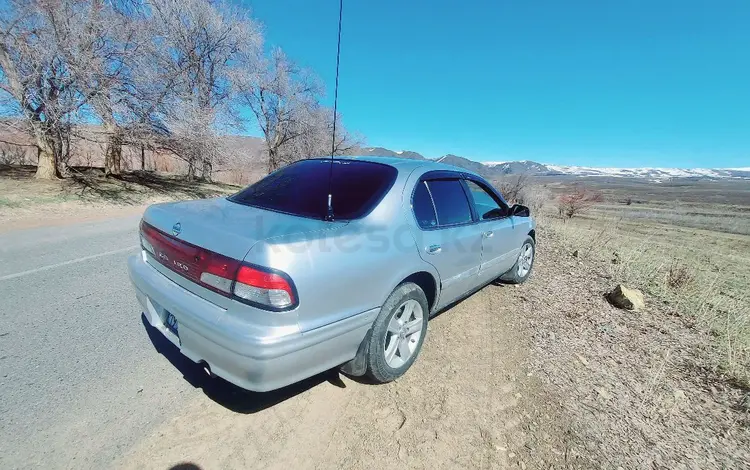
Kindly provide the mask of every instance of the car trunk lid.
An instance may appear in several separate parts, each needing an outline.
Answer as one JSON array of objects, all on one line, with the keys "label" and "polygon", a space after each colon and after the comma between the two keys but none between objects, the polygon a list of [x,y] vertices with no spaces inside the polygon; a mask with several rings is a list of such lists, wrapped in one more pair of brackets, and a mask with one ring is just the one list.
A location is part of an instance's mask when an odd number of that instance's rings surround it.
[{"label": "car trunk lid", "polygon": [[[342,224],[334,224],[320,220],[309,219],[234,203],[224,198],[160,204],[149,207],[144,214],[144,221],[173,239],[237,260],[242,260],[253,245],[261,240],[273,237],[328,229]],[[190,248],[172,242],[171,247],[180,262],[188,261],[196,254]]]}]

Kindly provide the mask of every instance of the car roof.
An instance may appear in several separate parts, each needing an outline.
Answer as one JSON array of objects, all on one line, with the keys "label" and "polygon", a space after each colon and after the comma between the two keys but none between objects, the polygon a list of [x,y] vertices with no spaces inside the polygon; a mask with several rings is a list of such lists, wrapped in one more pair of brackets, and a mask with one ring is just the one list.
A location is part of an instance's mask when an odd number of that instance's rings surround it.
[{"label": "car roof", "polygon": [[454,171],[479,176],[475,172],[459,167],[429,160],[412,159],[396,157],[372,156],[337,156],[336,159],[349,159],[365,161],[389,165],[394,167],[401,172],[409,172],[420,167],[426,171],[441,170]]}]

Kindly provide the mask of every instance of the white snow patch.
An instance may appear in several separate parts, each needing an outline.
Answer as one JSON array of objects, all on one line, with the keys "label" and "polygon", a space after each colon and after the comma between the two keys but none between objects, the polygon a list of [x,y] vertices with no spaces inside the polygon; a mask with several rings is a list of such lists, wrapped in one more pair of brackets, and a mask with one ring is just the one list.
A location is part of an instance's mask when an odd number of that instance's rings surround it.
[{"label": "white snow patch", "polygon": [[721,170],[698,168],[691,169],[671,168],[655,168],[651,167],[637,168],[594,167],[590,167],[559,165],[548,165],[547,166],[550,170],[562,173],[586,176],[641,177],[663,178],[678,177],[693,177],[697,176],[714,177],[718,177],[725,176]]}]

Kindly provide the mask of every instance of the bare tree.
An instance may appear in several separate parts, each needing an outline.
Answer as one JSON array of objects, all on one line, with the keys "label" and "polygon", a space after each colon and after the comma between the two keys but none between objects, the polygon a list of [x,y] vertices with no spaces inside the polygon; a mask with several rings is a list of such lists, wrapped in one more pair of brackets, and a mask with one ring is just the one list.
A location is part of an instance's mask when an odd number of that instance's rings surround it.
[{"label": "bare tree", "polygon": [[236,68],[252,72],[259,60],[262,40],[259,28],[247,15],[227,5],[216,6],[202,0],[151,0],[149,4],[153,11],[154,40],[157,68],[156,73],[165,84],[161,98],[161,120],[170,137],[163,140],[164,146],[173,150],[188,163],[188,179],[192,179],[199,168],[204,178],[209,178],[219,153],[217,146],[219,131],[230,127],[235,119]]},{"label": "bare tree", "polygon": [[523,203],[521,202],[523,191],[532,183],[527,174],[523,173],[518,175],[512,175],[503,177],[500,181],[496,182],[495,185],[506,200],[511,203]]},{"label": "bare tree", "polygon": [[568,218],[572,218],[577,215],[584,213],[590,209],[595,204],[603,201],[603,196],[601,192],[588,189],[581,185],[576,184],[566,193],[560,196],[558,202],[558,210],[560,215]]},{"label": "bare tree", "polygon": [[263,70],[243,82],[242,102],[250,108],[255,116],[265,141],[267,154],[267,171],[271,172],[283,165],[300,159],[319,156],[330,155],[332,150],[334,155],[345,154],[362,145],[364,139],[348,132],[342,124],[340,115],[336,117],[336,140],[333,144],[333,110],[319,104],[323,94],[323,89],[318,79],[309,72],[300,68],[279,49],[274,49]]},{"label": "bare tree", "polygon": [[146,2],[126,0],[31,0],[12,0],[5,4],[0,26],[0,98],[17,122],[15,127],[34,136],[39,156],[37,177],[55,178],[69,153],[71,132],[76,123],[98,119],[102,124],[106,141],[105,174],[119,174],[123,146],[129,144],[144,148],[169,148],[187,162],[189,179],[199,171],[208,179],[219,156],[218,135],[230,128],[236,119],[232,69],[252,70],[261,53],[261,35],[258,27],[243,10],[203,0],[151,0]]},{"label": "bare tree", "polygon": [[362,137],[349,133],[344,126],[340,115],[337,116],[335,142],[333,142],[333,110],[325,107],[319,107],[309,113],[306,120],[301,123],[302,127],[297,137],[286,142],[279,149],[280,161],[289,162],[305,158],[319,157],[323,156],[352,154],[355,150],[363,145],[364,141]]},{"label": "bare tree", "polygon": [[52,179],[60,175],[58,164],[66,150],[66,136],[71,115],[78,113],[91,97],[77,88],[79,78],[76,73],[75,66],[69,59],[74,56],[80,64],[86,63],[96,51],[97,46],[94,35],[90,34],[94,20],[92,3],[73,0],[10,0],[3,5],[0,20],[0,92],[11,106],[16,120],[15,127],[30,134],[37,148],[38,160],[36,178]]},{"label": "bare tree", "polygon": [[141,152],[141,167],[145,166],[145,150],[164,155],[167,150],[186,163],[188,180],[200,175],[207,180],[224,155],[221,136],[244,126],[242,107],[251,108],[265,137],[269,171],[296,159],[324,155],[348,153],[362,141],[345,130],[338,115],[336,119],[336,141],[332,143],[333,112],[319,103],[323,90],[316,78],[290,61],[280,50],[274,50],[267,60],[262,60],[262,35],[247,11],[223,3],[198,0],[9,0],[0,4],[0,116],[11,117],[10,126],[31,136],[38,155],[37,178],[55,178],[65,171],[73,138],[98,140],[82,124],[101,123],[105,142],[105,175],[118,174],[122,168],[123,147],[130,146]]},{"label": "bare tree", "polygon": [[93,61],[78,66],[81,78],[81,86],[92,96],[91,107],[102,123],[107,141],[105,153],[105,175],[121,173],[122,146],[134,135],[142,135],[142,117],[139,112],[143,107],[139,101],[150,97],[141,93],[142,89],[149,86],[148,75],[140,73],[150,61],[149,40],[145,11],[138,3],[127,1],[113,1],[105,6],[102,0],[93,0],[95,7],[92,12],[98,21],[92,24],[91,33],[97,38],[98,48]]},{"label": "bare tree", "polygon": [[301,69],[295,64],[279,49],[275,49],[263,70],[243,83],[243,103],[247,105],[256,117],[265,141],[268,154],[268,172],[273,171],[284,164],[298,158],[293,152],[283,153],[284,147],[291,149],[291,143],[309,131],[319,109],[319,99],[322,94],[322,87],[316,78],[306,71]]}]

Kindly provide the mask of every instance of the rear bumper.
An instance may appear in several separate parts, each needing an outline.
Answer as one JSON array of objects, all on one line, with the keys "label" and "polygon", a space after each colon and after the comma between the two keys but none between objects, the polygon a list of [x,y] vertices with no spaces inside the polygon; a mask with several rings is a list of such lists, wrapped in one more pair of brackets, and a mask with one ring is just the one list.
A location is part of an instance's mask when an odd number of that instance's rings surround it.
[{"label": "rear bumper", "polygon": [[[342,364],[352,359],[378,313],[378,309],[373,309],[308,332],[274,336],[274,329],[261,333],[264,327],[248,320],[245,328],[238,328],[235,322],[231,326],[210,320],[226,315],[226,310],[192,293],[169,279],[144,261],[142,254],[130,256],[128,263],[129,273],[145,317],[149,323],[180,349],[185,356],[197,363],[206,362],[213,373],[238,386],[252,391],[268,391],[288,385]],[[174,314],[179,324],[179,338],[166,328],[165,323],[167,312]]]}]

